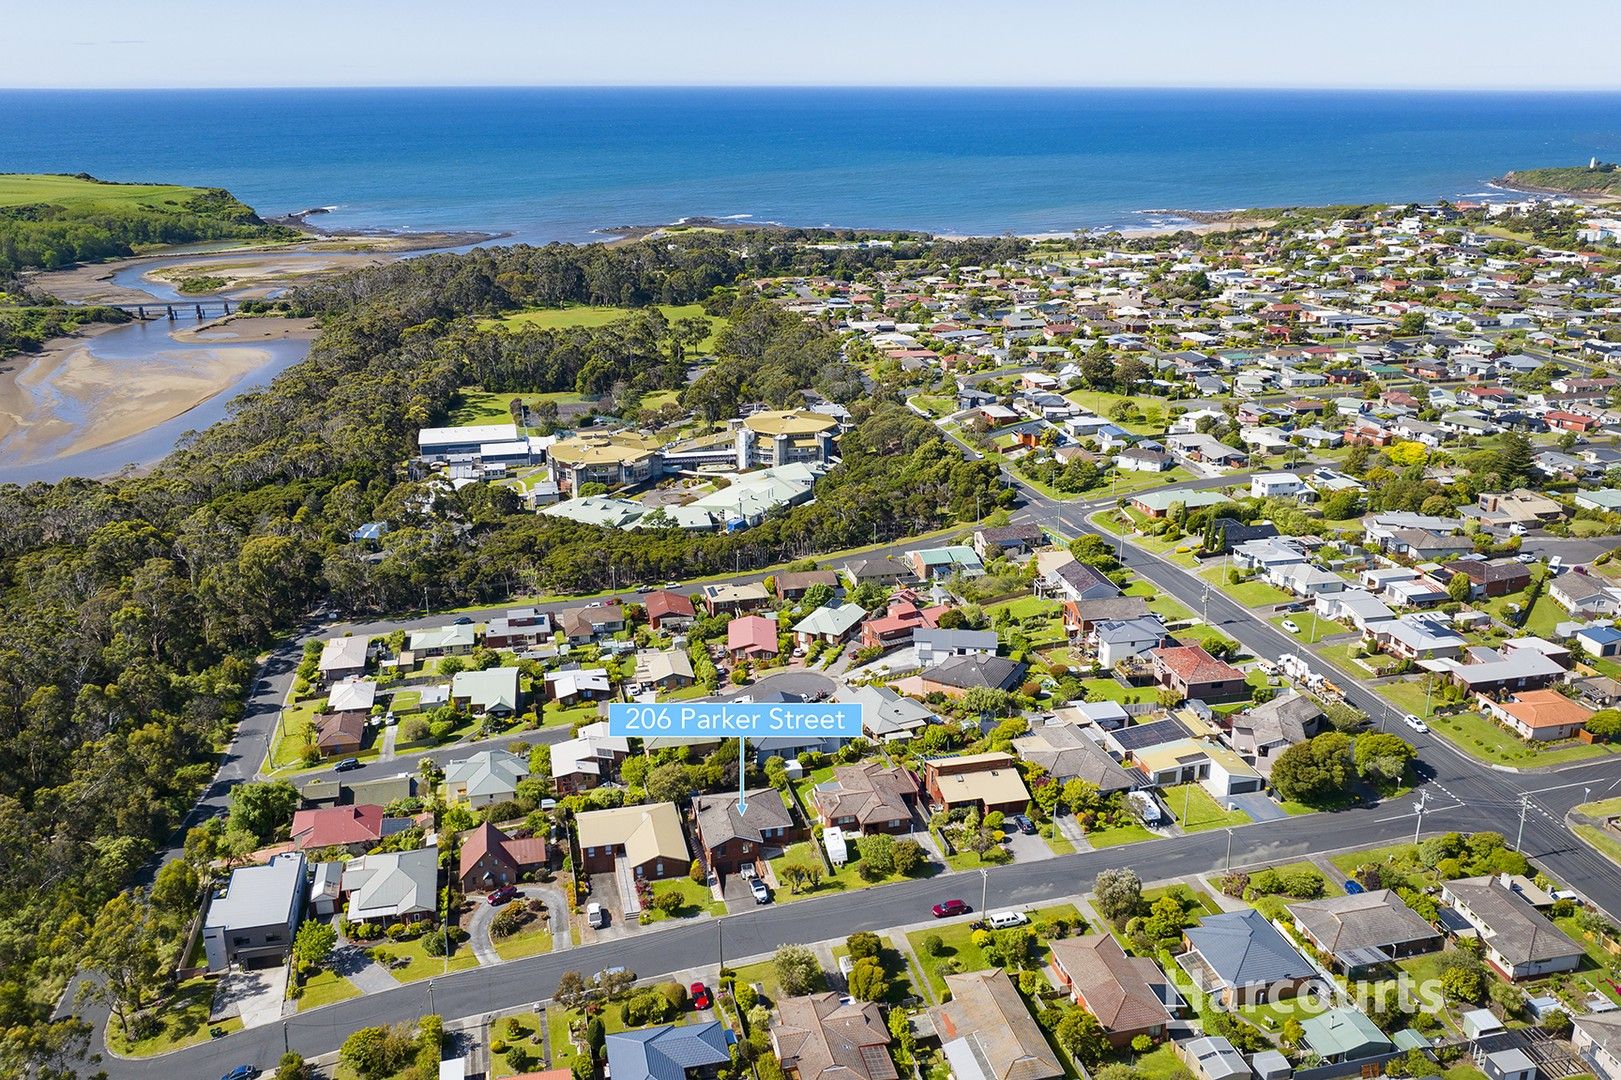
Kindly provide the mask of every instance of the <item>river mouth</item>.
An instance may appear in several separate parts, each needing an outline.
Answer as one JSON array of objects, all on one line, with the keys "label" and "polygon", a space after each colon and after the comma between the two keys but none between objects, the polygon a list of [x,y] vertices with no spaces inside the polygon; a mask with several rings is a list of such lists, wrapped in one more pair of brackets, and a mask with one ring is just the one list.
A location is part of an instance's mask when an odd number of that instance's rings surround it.
[{"label": "river mouth", "polygon": [[315,330],[310,320],[269,317],[200,324],[165,319],[131,322],[52,342],[43,352],[0,363],[0,483],[54,482],[71,476],[100,477],[154,464],[173,450],[185,433],[205,428],[228,415],[231,399],[263,384],[306,356]]}]

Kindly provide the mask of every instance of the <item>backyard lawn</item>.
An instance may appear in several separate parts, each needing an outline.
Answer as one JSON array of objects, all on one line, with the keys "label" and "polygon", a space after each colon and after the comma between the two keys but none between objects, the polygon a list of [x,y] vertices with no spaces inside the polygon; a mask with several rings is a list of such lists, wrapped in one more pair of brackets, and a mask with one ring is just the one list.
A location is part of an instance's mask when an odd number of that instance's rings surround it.
[{"label": "backyard lawn", "polygon": [[1086,701],[1112,701],[1123,704],[1151,702],[1155,700],[1155,689],[1151,687],[1132,687],[1126,686],[1111,678],[1094,678],[1081,681],[1086,691]]}]

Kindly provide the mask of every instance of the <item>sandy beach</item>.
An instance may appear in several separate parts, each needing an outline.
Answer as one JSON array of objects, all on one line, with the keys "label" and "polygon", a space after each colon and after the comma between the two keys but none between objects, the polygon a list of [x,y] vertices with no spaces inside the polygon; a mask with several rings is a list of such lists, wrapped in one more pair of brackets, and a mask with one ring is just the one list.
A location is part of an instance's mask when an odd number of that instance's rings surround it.
[{"label": "sandy beach", "polygon": [[132,269],[144,280],[173,286],[186,277],[212,276],[225,279],[226,285],[211,295],[228,295],[234,299],[260,298],[317,274],[368,267],[392,261],[412,252],[462,245],[489,238],[486,234],[438,233],[406,235],[318,236],[294,244],[202,252],[169,251],[33,274],[29,284],[68,303],[154,303],[155,294],[114,280]]},{"label": "sandy beach", "polygon": [[232,387],[271,358],[269,349],[252,347],[255,342],[307,339],[315,332],[310,319],[236,318],[178,332],[173,337],[200,345],[217,343],[221,348],[159,348],[137,359],[109,359],[95,354],[94,338],[118,328],[101,326],[82,336],[56,340],[39,354],[11,358],[0,371],[0,461],[26,464],[101,447],[140,433],[191,410]]}]

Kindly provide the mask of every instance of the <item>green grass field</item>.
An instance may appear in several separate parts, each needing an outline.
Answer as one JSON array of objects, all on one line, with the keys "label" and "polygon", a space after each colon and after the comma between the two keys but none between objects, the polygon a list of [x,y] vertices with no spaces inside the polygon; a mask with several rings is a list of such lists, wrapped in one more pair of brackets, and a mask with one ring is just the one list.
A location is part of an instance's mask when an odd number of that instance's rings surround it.
[{"label": "green grass field", "polygon": [[1259,580],[1252,580],[1234,584],[1226,580],[1224,567],[1216,566],[1199,573],[1200,578],[1214,585],[1230,597],[1246,607],[1257,608],[1295,602],[1298,598],[1284,591]]},{"label": "green grass field", "polygon": [[110,184],[64,175],[28,174],[0,174],[0,206],[51,204],[78,210],[154,209],[172,211],[180,209],[204,189],[175,185],[149,184]]},{"label": "green grass field", "polygon": [[[544,308],[516,312],[494,319],[482,319],[479,326],[486,328],[497,325],[513,327],[530,326],[544,328],[600,327],[622,320],[634,314],[634,309],[614,306],[571,306],[560,308]],[[718,317],[707,316],[699,304],[657,306],[670,322],[686,318],[706,318],[710,324],[710,334],[697,344],[697,349],[702,353],[714,349],[714,335],[724,320]]]},{"label": "green grass field", "polygon": [[1200,784],[1192,783],[1167,788],[1164,792],[1165,803],[1171,810],[1185,833],[1192,833],[1214,829],[1233,827],[1250,823],[1252,819],[1242,810],[1225,810]]},{"label": "green grass field", "polygon": [[340,1002],[360,995],[361,991],[347,979],[329,970],[322,970],[307,980],[297,1001],[298,1010],[302,1012],[325,1005]]}]

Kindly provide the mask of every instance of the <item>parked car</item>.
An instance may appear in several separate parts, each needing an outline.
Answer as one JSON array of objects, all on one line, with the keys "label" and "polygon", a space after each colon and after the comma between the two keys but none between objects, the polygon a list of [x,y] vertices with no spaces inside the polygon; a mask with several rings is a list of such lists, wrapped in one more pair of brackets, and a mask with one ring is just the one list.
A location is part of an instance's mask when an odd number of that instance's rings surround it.
[{"label": "parked car", "polygon": [[1292,634],[1296,634],[1300,633],[1300,627],[1294,620],[1286,618],[1280,624],[1284,630]]},{"label": "parked car", "polygon": [[586,914],[588,926],[599,929],[606,927],[608,923],[607,913],[601,904],[597,902],[592,902],[587,905]]},{"label": "parked car", "polygon": [[700,1010],[710,1008],[712,1004],[712,998],[709,990],[703,982],[699,981],[691,984],[689,990],[692,1005],[695,1010]]},{"label": "parked car", "polygon": [[350,757],[338,761],[333,767],[333,772],[345,772],[355,770],[362,767],[361,763],[358,758]]},{"label": "parked car", "polygon": [[933,905],[932,912],[934,917],[941,918],[957,916],[969,913],[972,909],[966,902],[960,899],[950,899]]},{"label": "parked car", "polygon": [[464,615],[453,620],[453,625],[470,625],[474,623],[474,620],[470,617]]},{"label": "parked car", "polygon": [[518,890],[516,885],[508,884],[491,891],[487,897],[487,903],[492,906],[503,904],[517,896]]},{"label": "parked car", "polygon": [[1026,925],[1031,921],[1024,912],[1010,910],[991,913],[987,918],[986,922],[991,929],[1006,929]]},{"label": "parked car", "polygon": [[1408,727],[1416,732],[1425,733],[1429,730],[1426,723],[1414,714],[1407,714],[1404,718],[1404,722]]},{"label": "parked car", "polygon": [[764,881],[757,878],[750,879],[750,888],[756,904],[765,904],[770,902],[771,896],[769,889]]},{"label": "parked car", "polygon": [[259,1070],[256,1066],[245,1064],[235,1068],[225,1075],[221,1080],[251,1080],[259,1076]]},{"label": "parked car", "polygon": [[1027,816],[1023,814],[1014,814],[1010,819],[1021,834],[1031,835],[1037,832],[1036,828],[1032,820]]}]

